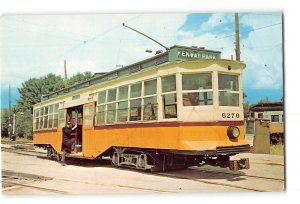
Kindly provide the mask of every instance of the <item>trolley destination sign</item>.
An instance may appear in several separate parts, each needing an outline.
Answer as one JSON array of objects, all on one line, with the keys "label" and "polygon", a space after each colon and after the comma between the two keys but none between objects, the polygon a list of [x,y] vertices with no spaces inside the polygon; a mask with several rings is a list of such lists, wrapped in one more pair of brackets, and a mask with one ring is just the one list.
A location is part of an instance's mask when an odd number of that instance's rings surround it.
[{"label": "trolley destination sign", "polygon": [[178,49],[177,52],[177,57],[181,59],[181,58],[188,59],[195,59],[193,60],[202,59],[220,59],[220,53],[211,52],[207,52],[203,50],[204,51],[199,51],[183,49]]}]

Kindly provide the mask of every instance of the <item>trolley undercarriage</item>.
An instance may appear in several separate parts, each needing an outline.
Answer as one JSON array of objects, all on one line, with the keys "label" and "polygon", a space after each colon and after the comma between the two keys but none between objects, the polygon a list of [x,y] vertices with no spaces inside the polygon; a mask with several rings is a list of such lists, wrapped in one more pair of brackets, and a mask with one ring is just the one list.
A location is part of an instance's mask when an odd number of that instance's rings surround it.
[{"label": "trolley undercarriage", "polygon": [[[177,169],[186,168],[190,166],[199,166],[207,164],[215,166],[219,166],[224,168],[228,167],[232,170],[249,169],[249,159],[245,158],[238,160],[230,160],[230,156],[232,156],[237,153],[246,152],[250,151],[250,145],[245,145],[237,147],[231,147],[231,152],[229,147],[220,147],[215,151],[201,151],[196,154],[197,151],[190,151],[190,154],[186,151],[181,152],[181,154],[175,154],[170,150],[147,150],[128,148],[114,147],[114,152],[111,159],[114,166],[124,166],[153,171],[165,171]],[[220,151],[221,148],[224,151]],[[228,152],[225,155],[224,152]],[[180,153],[180,151],[175,152]]]}]

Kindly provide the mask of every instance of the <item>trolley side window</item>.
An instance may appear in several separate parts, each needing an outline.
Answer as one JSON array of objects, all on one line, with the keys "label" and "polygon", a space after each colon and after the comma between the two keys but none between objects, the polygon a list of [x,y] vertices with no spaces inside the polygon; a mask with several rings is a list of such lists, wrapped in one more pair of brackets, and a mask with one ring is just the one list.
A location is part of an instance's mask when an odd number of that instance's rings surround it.
[{"label": "trolley side window", "polygon": [[140,83],[142,82],[131,85],[131,91],[130,96],[131,98],[140,97],[141,95],[141,91],[142,83]]},{"label": "trolley side window", "polygon": [[116,89],[112,89],[108,90],[108,102],[111,102],[116,101]]},{"label": "trolley side window", "polygon": [[44,122],[43,124],[44,119],[43,121],[44,113],[44,108],[43,106],[40,110],[40,116],[39,120],[40,118],[39,123],[40,124],[39,129],[43,129],[43,126]]},{"label": "trolley side window", "polygon": [[53,109],[54,105],[50,105],[49,108],[48,124],[48,128],[52,128],[53,126]]},{"label": "trolley side window", "polygon": [[93,105],[89,105],[85,107],[84,110],[84,115],[83,122],[84,120],[84,125],[93,125],[93,119],[94,109]]},{"label": "trolley side window", "polygon": [[155,78],[154,80],[146,81],[144,83],[144,96],[156,94],[157,92],[157,81]]},{"label": "trolley side window", "polygon": [[144,81],[144,89],[143,108],[143,120],[157,120],[157,111],[158,107],[157,98],[157,79],[153,79],[153,80]]},{"label": "trolley side window", "polygon": [[116,115],[117,113],[116,120],[118,122],[124,122],[128,121],[128,96],[129,86],[127,85],[118,88],[118,99],[117,108]]},{"label": "trolley side window", "polygon": [[144,98],[143,120],[157,120],[157,97],[155,96],[150,97]]},{"label": "trolley side window", "polygon": [[183,106],[194,106],[209,105],[213,105],[213,101],[212,80],[212,74],[210,73],[201,73],[197,74],[183,74],[182,77],[183,100]]},{"label": "trolley side window", "polygon": [[[157,111],[158,107],[157,98],[157,79],[155,78],[130,84],[115,88],[99,92],[98,97],[97,111],[96,122],[97,125],[103,125],[107,124],[122,123],[132,121],[142,121],[157,120]],[[176,84],[172,82],[174,85],[167,88],[176,94]],[[171,76],[172,78],[176,76]]]},{"label": "trolley side window", "polygon": [[107,107],[107,123],[113,123],[115,122],[116,112],[116,103],[110,103],[112,104],[108,104]]},{"label": "trolley side window", "polygon": [[59,125],[60,127],[64,127],[65,125],[65,111],[60,111],[59,114]]},{"label": "trolley side window", "polygon": [[35,117],[35,123],[34,121],[35,125],[34,123],[35,130],[38,130],[39,129],[39,125],[40,117],[39,119],[40,115],[40,108],[36,109],[35,110],[35,115],[34,113]]},{"label": "trolley side window", "polygon": [[124,86],[119,88],[118,99],[119,100],[127,99],[128,97],[128,86]]},{"label": "trolley side window", "polygon": [[57,128],[58,124],[58,112],[59,104],[57,103],[58,104],[54,104],[53,117],[53,128]]},{"label": "trolley side window", "polygon": [[239,106],[239,91],[238,76],[236,75],[232,75],[218,73],[219,95],[219,105],[222,106]]},{"label": "trolley side window", "polygon": [[98,105],[97,117],[96,115],[97,120],[97,124],[105,124],[105,116],[106,110],[105,112],[106,105],[100,105],[99,107]]},{"label": "trolley side window", "polygon": [[176,90],[176,75],[169,75],[171,76],[162,77],[162,81],[161,79],[162,85],[162,92],[163,104],[164,118],[177,118],[177,109]]},{"label": "trolley side window", "polygon": [[141,120],[141,100],[140,98],[138,99],[130,100],[130,121],[136,121]]},{"label": "trolley side window", "polygon": [[37,130],[50,129],[57,128],[58,122],[58,103],[56,104],[54,104],[40,108],[34,110],[34,129]]},{"label": "trolley side window", "polygon": [[98,103],[101,104],[106,102],[106,91],[101,91],[100,93],[99,91],[98,98]]},{"label": "trolley side window", "polygon": [[117,118],[117,122],[126,122],[128,118],[128,102],[127,100],[125,101],[118,102]]},{"label": "trolley side window", "polygon": [[167,94],[163,95],[164,114],[164,118],[176,118],[177,116],[176,93],[170,93],[172,94]]},{"label": "trolley side window", "polygon": [[106,105],[103,104],[106,103],[106,90],[103,91],[99,92],[98,95],[98,103],[96,117],[96,122],[98,125],[102,125],[105,124],[106,109]]}]

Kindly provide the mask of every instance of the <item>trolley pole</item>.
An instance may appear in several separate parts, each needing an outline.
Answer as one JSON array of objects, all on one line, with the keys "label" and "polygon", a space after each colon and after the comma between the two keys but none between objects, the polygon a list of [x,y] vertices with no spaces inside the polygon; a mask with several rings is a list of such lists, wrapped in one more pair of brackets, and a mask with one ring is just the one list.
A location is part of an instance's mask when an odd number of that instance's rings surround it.
[{"label": "trolley pole", "polygon": [[166,51],[169,51],[169,48],[168,48],[154,39],[143,33],[137,30],[126,25],[124,24],[126,23],[121,24],[125,27],[126,27],[144,36],[155,42],[166,49]]},{"label": "trolley pole", "polygon": [[240,61],[240,46],[239,31],[239,17],[238,13],[235,13],[235,39],[236,43],[235,41],[236,49],[235,47],[236,55],[236,61]]},{"label": "trolley pole", "polygon": [[64,75],[65,81],[64,79],[65,84],[65,88],[67,88],[68,84],[67,86],[67,73],[66,60],[64,60]]}]

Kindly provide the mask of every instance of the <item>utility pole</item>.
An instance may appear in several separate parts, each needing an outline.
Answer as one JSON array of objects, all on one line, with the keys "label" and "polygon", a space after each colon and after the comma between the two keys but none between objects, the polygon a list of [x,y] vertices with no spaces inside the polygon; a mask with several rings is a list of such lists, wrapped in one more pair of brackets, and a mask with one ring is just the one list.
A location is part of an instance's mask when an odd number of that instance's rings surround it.
[{"label": "utility pole", "polygon": [[12,133],[11,130],[12,125],[11,122],[11,87],[9,84],[9,98],[8,96],[9,100],[9,124],[8,131],[9,139],[11,140],[12,139],[11,134]]},{"label": "utility pole", "polygon": [[64,69],[65,81],[64,79],[65,83],[65,87],[66,89],[68,85],[67,84],[67,73],[66,60],[64,60]]},{"label": "utility pole", "polygon": [[12,140],[15,140],[16,136],[15,134],[15,130],[16,116],[15,110],[14,108],[13,115],[13,121],[12,134]]},{"label": "utility pole", "polygon": [[240,45],[239,30],[239,17],[238,13],[235,13],[235,41],[236,49],[235,47],[236,55],[236,61],[240,61]]}]

